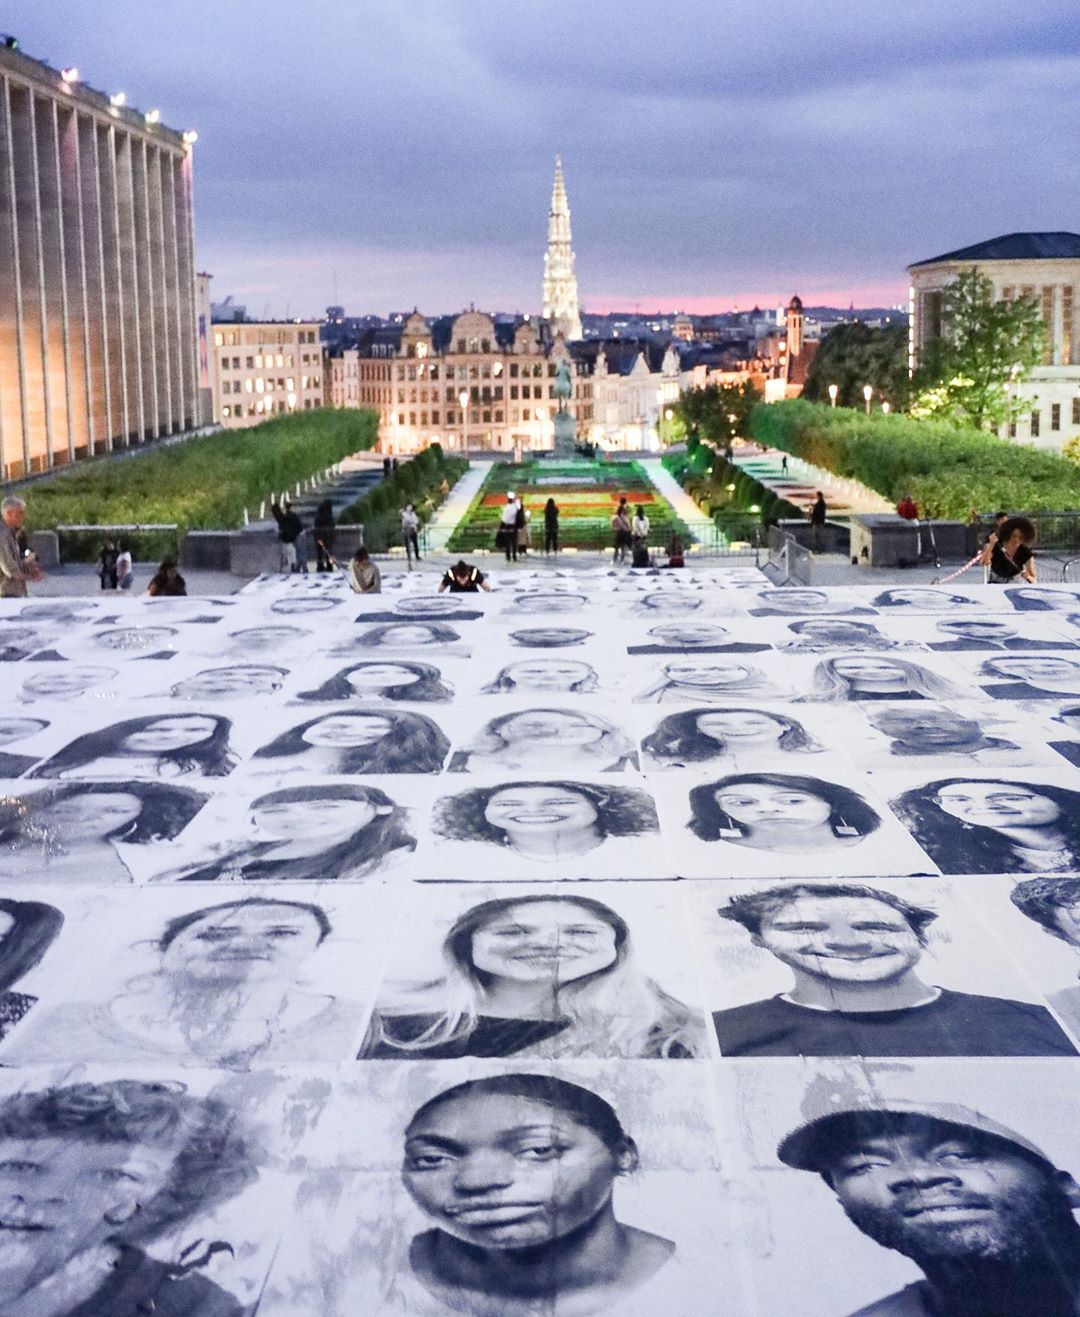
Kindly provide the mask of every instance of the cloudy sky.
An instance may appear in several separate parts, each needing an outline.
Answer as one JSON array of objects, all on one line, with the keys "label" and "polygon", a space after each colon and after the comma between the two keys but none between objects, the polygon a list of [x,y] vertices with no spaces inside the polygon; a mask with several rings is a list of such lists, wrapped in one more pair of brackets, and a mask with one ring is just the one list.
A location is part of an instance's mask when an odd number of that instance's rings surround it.
[{"label": "cloudy sky", "polygon": [[906,263],[1019,228],[1080,230],[1080,4],[1064,0],[779,0],[744,6],[729,0],[402,0],[4,0],[0,25],[19,36],[24,51],[59,66],[75,63],[93,87],[126,91],[132,105],[160,107],[165,123],[195,129],[198,262],[213,274],[216,299],[230,292],[255,315],[314,314],[336,299],[354,313],[412,308],[435,314],[475,303],[488,309],[537,311],[554,155],[562,152],[571,202],[580,289],[585,307],[722,309],[778,302],[797,290],[806,302],[863,305],[906,301]]}]

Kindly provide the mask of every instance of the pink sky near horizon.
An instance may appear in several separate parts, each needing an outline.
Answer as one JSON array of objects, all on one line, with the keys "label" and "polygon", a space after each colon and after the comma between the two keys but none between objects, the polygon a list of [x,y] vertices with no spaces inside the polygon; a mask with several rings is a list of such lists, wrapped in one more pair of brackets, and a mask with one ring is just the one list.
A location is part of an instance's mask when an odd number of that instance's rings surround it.
[{"label": "pink sky near horizon", "polygon": [[639,308],[642,314],[682,311],[697,315],[705,315],[747,310],[757,306],[766,309],[787,305],[793,293],[797,293],[806,306],[857,307],[907,306],[908,288],[906,283],[884,283],[842,288],[813,286],[811,281],[800,287],[796,280],[796,287],[786,292],[752,290],[728,295],[703,295],[678,298],[667,295],[654,297],[640,293],[630,296],[610,293],[582,296],[582,305],[587,312],[602,314]]}]

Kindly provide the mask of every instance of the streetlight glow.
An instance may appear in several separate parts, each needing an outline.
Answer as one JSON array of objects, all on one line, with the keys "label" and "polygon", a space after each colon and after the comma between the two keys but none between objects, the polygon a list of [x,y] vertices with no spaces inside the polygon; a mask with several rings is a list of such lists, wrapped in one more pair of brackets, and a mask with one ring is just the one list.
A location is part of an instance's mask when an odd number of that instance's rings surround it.
[{"label": "streetlight glow", "polygon": [[837,401],[839,390],[839,386],[834,383],[828,385],[828,394],[833,408],[837,407]]},{"label": "streetlight glow", "polygon": [[156,108],[145,111],[144,120],[149,125],[154,125],[160,123],[160,111]]},{"label": "streetlight glow", "polygon": [[125,92],[121,91],[110,95],[110,105],[114,108],[120,108],[126,105],[127,98]]},{"label": "streetlight glow", "polygon": [[873,395],[873,387],[868,384],[863,387],[863,395],[865,402],[865,406],[866,414],[869,415],[871,410],[871,402]]},{"label": "streetlight glow", "polygon": [[73,84],[79,81],[79,69],[75,66],[71,66],[61,70],[61,78],[65,84]]}]

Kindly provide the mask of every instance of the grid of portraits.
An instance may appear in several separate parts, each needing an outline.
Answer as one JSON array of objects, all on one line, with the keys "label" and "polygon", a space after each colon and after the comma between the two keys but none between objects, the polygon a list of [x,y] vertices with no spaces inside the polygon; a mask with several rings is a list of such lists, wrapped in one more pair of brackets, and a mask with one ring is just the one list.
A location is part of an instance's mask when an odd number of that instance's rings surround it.
[{"label": "grid of portraits", "polygon": [[1067,587],[776,588],[759,572],[532,571],[524,567],[481,594],[436,594],[434,574],[387,577],[381,596],[354,597],[340,576],[263,578],[224,598],[6,600],[0,623],[0,1308],[12,1317],[351,1317],[355,1313],[490,1317],[743,1314],[800,1317],[977,1313],[1056,1317],[1080,1311],[1080,1155],[1072,1095],[1080,1073],[1080,592]]}]

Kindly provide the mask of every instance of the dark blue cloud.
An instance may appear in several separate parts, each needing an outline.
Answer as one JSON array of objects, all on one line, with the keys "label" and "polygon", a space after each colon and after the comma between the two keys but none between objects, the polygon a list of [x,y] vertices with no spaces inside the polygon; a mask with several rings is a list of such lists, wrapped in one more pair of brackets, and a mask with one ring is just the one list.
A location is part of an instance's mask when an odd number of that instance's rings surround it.
[{"label": "dark blue cloud", "polygon": [[903,286],[908,261],[1014,228],[1073,228],[1080,80],[1080,10],[1053,0],[958,0],[875,5],[862,0],[783,0],[741,9],[711,0],[685,0],[678,8],[605,0],[414,0],[404,5],[362,0],[262,0],[258,7],[210,0],[69,0],[63,6],[8,0],[3,24],[20,35],[26,50],[59,64],[76,63],[94,85],[125,89],[136,105],[159,105],[167,123],[198,128],[196,188],[200,261],[214,271],[218,293],[233,289],[257,310],[314,312],[338,294],[357,310],[419,305],[434,312],[468,302],[536,309],[553,155],[561,149],[566,163],[583,295],[638,300],[715,297],[719,303],[749,292]]}]

